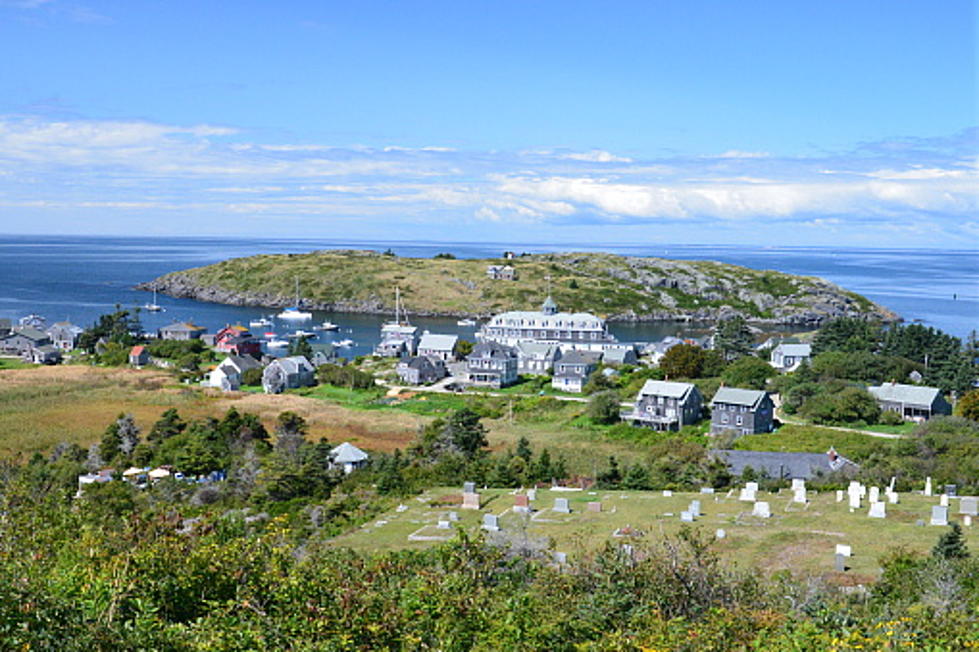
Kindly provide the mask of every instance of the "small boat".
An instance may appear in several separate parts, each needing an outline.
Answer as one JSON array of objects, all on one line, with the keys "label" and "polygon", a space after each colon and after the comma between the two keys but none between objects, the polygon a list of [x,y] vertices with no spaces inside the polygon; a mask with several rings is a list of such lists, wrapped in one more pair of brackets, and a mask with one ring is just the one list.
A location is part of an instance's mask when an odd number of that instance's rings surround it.
[{"label": "small boat", "polygon": [[265,317],[259,317],[261,318],[251,320],[248,325],[253,328],[271,327],[273,324],[271,320]]},{"label": "small boat", "polygon": [[160,312],[165,311],[163,307],[157,304],[157,292],[155,289],[153,292],[153,301],[144,305],[142,308],[150,312]]},{"label": "small boat", "polygon": [[333,343],[337,347],[347,348],[352,347],[354,344],[353,340],[349,339],[344,339]]},{"label": "small boat", "polygon": [[287,347],[290,343],[286,340],[278,339],[274,339],[267,340],[266,344],[268,348],[283,348]]},{"label": "small boat", "polygon": [[317,334],[314,332],[307,331],[300,329],[298,329],[291,333],[286,336],[291,339],[306,338],[316,338]]},{"label": "small boat", "polygon": [[273,339],[277,336],[275,332],[268,331],[270,332],[266,332],[262,335],[267,339]]},{"label": "small boat", "polygon": [[312,313],[300,310],[299,287],[299,281],[297,276],[295,280],[296,285],[295,294],[295,306],[286,308],[277,315],[278,318],[292,320],[308,320],[312,319]]},{"label": "small boat", "polygon": [[465,318],[467,319],[458,320],[457,323],[458,326],[469,327],[476,326],[477,322],[473,319]]},{"label": "small boat", "polygon": [[339,330],[339,325],[329,321],[325,321],[321,324],[317,325],[313,327],[313,330],[324,331],[335,331]]}]

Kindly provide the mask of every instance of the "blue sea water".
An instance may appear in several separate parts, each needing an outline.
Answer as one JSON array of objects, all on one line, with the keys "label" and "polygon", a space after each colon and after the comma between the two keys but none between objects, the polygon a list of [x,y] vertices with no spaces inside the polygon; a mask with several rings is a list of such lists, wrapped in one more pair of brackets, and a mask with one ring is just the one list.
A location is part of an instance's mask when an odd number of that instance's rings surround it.
[{"label": "blue sea water", "polygon": [[[172,271],[260,253],[295,253],[338,248],[392,249],[397,255],[430,257],[439,252],[450,252],[459,257],[495,257],[505,250],[535,252],[558,251],[607,251],[629,255],[713,260],[750,267],[823,277],[868,297],[902,315],[908,321],[920,321],[962,338],[979,326],[979,252],[958,250],[850,249],[845,248],[611,244],[518,246],[498,243],[354,242],[341,240],[36,236],[0,236],[0,317],[17,318],[30,313],[42,314],[51,322],[67,319],[84,327],[115,306],[134,307],[147,303],[153,295],[132,289],[134,285]],[[148,331],[177,320],[192,320],[212,331],[228,323],[244,323],[263,314],[262,310],[160,296],[157,300],[167,311],[139,315]],[[328,319],[341,325],[341,331],[322,335],[323,340],[353,339],[352,355],[367,353],[375,345],[383,315],[315,313],[316,322]],[[610,329],[621,341],[652,341],[688,328],[674,323],[612,324]],[[454,319],[414,318],[413,323],[433,331],[458,333],[471,339],[473,329],[457,326]]]}]

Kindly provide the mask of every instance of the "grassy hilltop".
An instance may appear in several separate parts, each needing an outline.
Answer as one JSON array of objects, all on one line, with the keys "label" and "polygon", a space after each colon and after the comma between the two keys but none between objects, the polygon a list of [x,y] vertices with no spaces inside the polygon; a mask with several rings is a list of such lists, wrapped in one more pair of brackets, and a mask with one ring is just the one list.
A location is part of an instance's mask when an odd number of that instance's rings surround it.
[{"label": "grassy hilltop", "polygon": [[328,251],[303,254],[261,255],[227,260],[213,265],[173,272],[138,287],[175,296],[229,304],[276,307],[294,304],[294,278],[300,278],[302,305],[308,308],[373,313],[393,311],[395,285],[400,287],[405,306],[412,314],[484,317],[504,310],[537,308],[549,290],[563,310],[589,310],[615,321],[642,321],[684,319],[711,320],[740,314],[751,321],[811,325],[839,316],[864,316],[891,321],[896,315],[863,297],[824,280],[707,261],[678,261],[597,253],[536,254],[519,256],[511,262],[520,277],[514,281],[488,279],[486,266],[506,262],[498,259],[404,258],[371,251]]}]

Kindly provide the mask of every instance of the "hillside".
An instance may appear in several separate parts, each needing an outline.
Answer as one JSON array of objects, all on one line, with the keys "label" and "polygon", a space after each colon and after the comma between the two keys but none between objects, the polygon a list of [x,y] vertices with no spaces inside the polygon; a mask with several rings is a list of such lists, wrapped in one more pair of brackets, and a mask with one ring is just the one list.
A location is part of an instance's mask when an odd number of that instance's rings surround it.
[{"label": "hillside", "polygon": [[484,317],[506,310],[536,308],[550,290],[562,310],[584,310],[603,315],[611,321],[710,320],[740,315],[753,322],[812,325],[840,316],[862,316],[888,321],[897,319],[897,315],[859,295],[825,280],[708,261],[683,261],[622,256],[600,253],[525,254],[510,262],[520,275],[517,281],[495,280],[486,277],[487,264],[501,264],[500,260],[403,258],[370,251],[330,250],[301,254],[261,255],[227,260],[213,265],[174,272],[137,286],[173,296],[236,305],[279,307],[294,304],[294,278],[300,278],[302,305],[307,308],[346,312],[384,313],[393,311],[395,285],[399,287],[407,309],[411,314]]}]

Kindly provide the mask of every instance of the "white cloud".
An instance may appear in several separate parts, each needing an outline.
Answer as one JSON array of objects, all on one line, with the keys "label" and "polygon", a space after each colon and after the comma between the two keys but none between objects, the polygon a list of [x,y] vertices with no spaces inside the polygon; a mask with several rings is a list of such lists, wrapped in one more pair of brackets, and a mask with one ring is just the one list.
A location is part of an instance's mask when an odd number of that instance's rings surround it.
[{"label": "white cloud", "polygon": [[588,152],[578,153],[569,153],[558,156],[557,158],[571,160],[602,163],[630,163],[634,160],[630,158],[617,156],[607,151],[595,149]]}]

